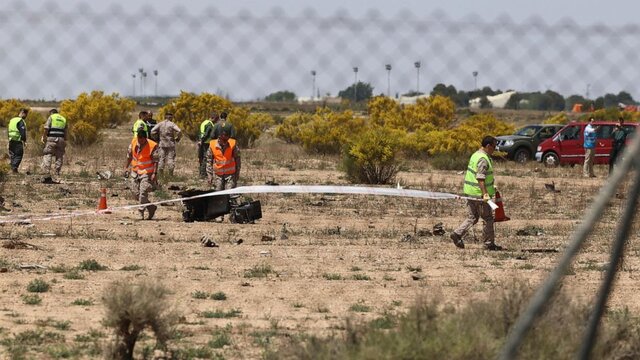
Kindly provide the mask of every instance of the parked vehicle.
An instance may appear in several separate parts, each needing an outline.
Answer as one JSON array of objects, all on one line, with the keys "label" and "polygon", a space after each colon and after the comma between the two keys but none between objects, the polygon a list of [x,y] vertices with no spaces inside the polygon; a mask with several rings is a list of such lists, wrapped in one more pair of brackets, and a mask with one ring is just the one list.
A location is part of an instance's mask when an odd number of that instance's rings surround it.
[{"label": "parked vehicle", "polygon": [[[584,164],[584,159],[583,134],[587,123],[582,123],[572,122],[563,127],[555,136],[542,142],[537,148],[535,156],[537,161],[549,166],[567,165]],[[594,121],[592,126],[596,127],[596,148],[594,164],[609,164],[609,160],[612,147],[612,134],[617,122]],[[630,137],[636,131],[638,124],[634,123],[627,123],[623,126],[631,131]]]},{"label": "parked vehicle", "polygon": [[497,138],[498,142],[496,150],[507,153],[507,158],[516,162],[523,163],[532,160],[537,148],[540,143],[556,134],[563,126],[558,124],[541,124],[537,125],[529,125],[522,128],[512,135],[498,136]]}]

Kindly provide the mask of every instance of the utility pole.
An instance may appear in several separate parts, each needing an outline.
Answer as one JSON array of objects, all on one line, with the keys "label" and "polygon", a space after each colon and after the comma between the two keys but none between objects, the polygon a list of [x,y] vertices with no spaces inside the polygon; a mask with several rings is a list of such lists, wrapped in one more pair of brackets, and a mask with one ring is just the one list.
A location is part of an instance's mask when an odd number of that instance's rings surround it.
[{"label": "utility pole", "polygon": [[473,71],[472,74],[474,78],[474,90],[477,90],[478,89],[477,85],[477,81],[478,71]]},{"label": "utility pole", "polygon": [[140,96],[143,96],[144,92],[143,87],[143,74],[144,70],[143,68],[139,68],[138,71],[140,75]]},{"label": "utility pole", "polygon": [[313,101],[315,94],[316,71],[315,70],[311,70],[312,80],[312,87],[311,100]]},{"label": "utility pole", "polygon": [[386,63],[385,68],[387,71],[388,75],[388,79],[387,96],[390,97],[390,73],[392,68],[391,64],[387,64]]},{"label": "utility pole", "polygon": [[357,82],[358,67],[353,67],[354,75],[354,104],[357,103],[357,88],[358,80]]},{"label": "utility pole", "polygon": [[416,93],[419,94],[420,92],[420,71],[421,63],[420,61],[416,61],[414,64],[415,67],[417,71],[417,80]]},{"label": "utility pole", "polygon": [[136,74],[134,73],[132,74],[131,75],[133,80],[132,93],[132,97],[135,97],[136,95],[136,93],[135,88],[136,88],[135,84]]},{"label": "utility pole", "polygon": [[155,77],[155,91],[154,93],[156,98],[158,95],[158,79],[157,81],[158,75],[158,71],[157,69],[152,71]]}]

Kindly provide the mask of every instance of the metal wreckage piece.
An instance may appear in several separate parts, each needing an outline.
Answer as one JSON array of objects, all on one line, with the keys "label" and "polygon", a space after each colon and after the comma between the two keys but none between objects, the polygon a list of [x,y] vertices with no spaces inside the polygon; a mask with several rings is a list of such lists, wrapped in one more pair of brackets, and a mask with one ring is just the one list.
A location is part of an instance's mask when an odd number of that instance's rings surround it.
[{"label": "metal wreckage piece", "polygon": [[[186,208],[183,212],[183,220],[187,222],[212,220],[226,215],[230,215],[230,222],[242,224],[249,223],[253,223],[257,220],[262,218],[262,214],[260,201],[249,201],[239,202],[239,195],[221,195],[217,196],[210,196],[187,200],[182,201]],[[186,198],[209,193],[213,193],[213,191],[207,190],[189,189],[178,193],[181,197]]]}]

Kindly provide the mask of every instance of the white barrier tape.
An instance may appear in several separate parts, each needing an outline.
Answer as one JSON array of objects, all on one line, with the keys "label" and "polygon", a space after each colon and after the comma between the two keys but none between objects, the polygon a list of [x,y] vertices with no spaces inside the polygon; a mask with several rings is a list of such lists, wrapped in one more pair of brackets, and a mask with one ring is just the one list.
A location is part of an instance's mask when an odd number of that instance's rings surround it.
[{"label": "white barrier tape", "polygon": [[[215,196],[239,194],[272,193],[308,193],[366,195],[383,196],[409,197],[416,198],[438,200],[448,200],[463,199],[478,200],[478,199],[447,193],[407,189],[339,186],[311,185],[288,185],[280,186],[262,185],[241,187],[215,192],[211,192],[184,198],[177,198],[153,202],[145,204],[142,206],[159,205]],[[100,214],[104,213],[135,209],[139,208],[141,204],[135,204],[109,208],[105,210],[90,210],[67,213],[63,213],[36,215],[27,214],[23,215],[11,215],[0,217],[0,223],[29,223],[33,221],[47,221],[66,218]]]}]

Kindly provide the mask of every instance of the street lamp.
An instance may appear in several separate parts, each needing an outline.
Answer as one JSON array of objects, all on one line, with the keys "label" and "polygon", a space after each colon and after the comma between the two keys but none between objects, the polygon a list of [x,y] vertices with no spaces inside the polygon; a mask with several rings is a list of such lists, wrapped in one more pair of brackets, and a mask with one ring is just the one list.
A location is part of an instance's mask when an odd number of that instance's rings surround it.
[{"label": "street lamp", "polygon": [[357,79],[358,67],[353,67],[354,75],[354,104],[357,103],[357,86],[358,82]]},{"label": "street lamp", "polygon": [[392,68],[391,64],[386,64],[385,67],[388,73],[388,83],[387,96],[390,97],[390,73]]},{"label": "street lamp", "polygon": [[146,82],[147,72],[143,72],[142,74],[143,80],[143,91],[142,96],[145,97],[146,95],[145,90],[146,86]]},{"label": "street lamp", "polygon": [[422,62],[418,61],[414,63],[414,65],[417,71],[417,82],[416,93],[419,94],[420,90],[420,71],[421,63]]},{"label": "street lamp", "polygon": [[311,100],[313,100],[315,95],[315,88],[316,76],[316,72],[315,70],[311,70],[312,80],[312,93]]},{"label": "street lamp", "polygon": [[477,87],[477,81],[478,71],[473,71],[472,74],[474,78],[474,90],[475,90],[479,89]]},{"label": "street lamp", "polygon": [[586,99],[589,100],[590,92],[590,88],[591,84],[589,82],[586,86]]},{"label": "street lamp", "polygon": [[144,91],[143,90],[143,75],[144,69],[143,68],[139,68],[138,71],[140,75],[140,96],[143,96]]},{"label": "street lamp", "polygon": [[133,84],[132,89],[132,96],[135,97],[135,82],[136,74],[134,73],[131,75],[133,80],[132,86]]},{"label": "street lamp", "polygon": [[153,70],[153,73],[155,77],[155,95],[157,98],[158,94],[158,82],[157,78],[158,74],[158,70]]}]

